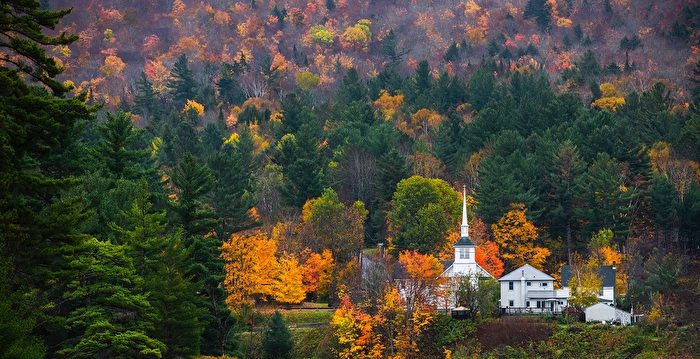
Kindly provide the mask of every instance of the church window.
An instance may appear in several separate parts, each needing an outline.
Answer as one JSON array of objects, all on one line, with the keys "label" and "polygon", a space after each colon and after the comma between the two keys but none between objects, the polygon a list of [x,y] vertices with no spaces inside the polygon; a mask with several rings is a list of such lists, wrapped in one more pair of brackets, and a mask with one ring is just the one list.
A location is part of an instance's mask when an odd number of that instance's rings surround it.
[{"label": "church window", "polygon": [[530,301],[526,301],[526,307],[530,307]]},{"label": "church window", "polygon": [[548,283],[547,282],[543,282],[541,285],[543,286],[541,287],[547,287],[548,285]]},{"label": "church window", "polygon": [[513,290],[514,288],[514,284],[512,283],[515,283],[511,281],[510,283],[509,281],[509,290]]},{"label": "church window", "polygon": [[514,305],[514,301],[513,300],[509,300],[509,306],[513,307]]},{"label": "church window", "polygon": [[462,259],[469,259],[469,252],[467,248],[459,248],[459,258]]},{"label": "church window", "polygon": [[526,285],[529,286],[531,286],[531,282],[528,281]]}]

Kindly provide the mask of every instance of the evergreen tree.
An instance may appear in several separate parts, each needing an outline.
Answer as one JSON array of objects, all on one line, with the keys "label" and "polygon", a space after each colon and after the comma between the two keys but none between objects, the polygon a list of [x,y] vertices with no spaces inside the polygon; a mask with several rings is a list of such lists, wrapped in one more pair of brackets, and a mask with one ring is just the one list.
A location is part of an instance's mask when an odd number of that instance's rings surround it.
[{"label": "evergreen tree", "polygon": [[215,178],[215,183],[212,194],[212,203],[220,222],[219,225],[221,237],[227,238],[234,232],[249,228],[255,224],[249,213],[254,206],[254,176],[258,163],[254,150],[253,139],[248,128],[244,127],[240,133],[237,142],[224,144],[211,161],[211,165]]},{"label": "evergreen tree", "polygon": [[575,212],[577,205],[575,201],[576,182],[585,170],[585,165],[575,145],[568,140],[559,146],[551,161],[551,171],[547,180],[549,190],[547,200],[547,217],[551,225],[552,232],[563,235],[566,240],[567,258],[571,264],[573,251],[576,249],[574,245],[574,227],[577,222]]},{"label": "evergreen tree", "polygon": [[[0,3],[0,44],[3,48],[0,70],[0,264],[2,277],[0,307],[0,357],[39,357],[46,348],[52,353],[57,343],[46,334],[43,338],[45,346],[34,335],[45,332],[63,313],[54,309],[53,303],[62,301],[62,286],[57,283],[61,272],[67,270],[68,262],[61,252],[73,250],[87,239],[79,231],[87,216],[81,199],[68,193],[76,184],[74,167],[68,165],[76,160],[73,150],[79,134],[80,124],[90,120],[93,109],[85,105],[85,95],[68,98],[64,96],[70,89],[54,78],[64,70],[54,58],[46,53],[60,46],[69,46],[78,37],[62,33],[56,36],[46,35],[44,31],[54,33],[58,23],[70,10],[51,11],[37,1],[10,0]],[[24,80],[30,78],[35,82],[30,86]]]},{"label": "evergreen tree", "polygon": [[477,212],[482,219],[487,223],[495,223],[510,207],[511,203],[524,203],[528,206],[535,202],[536,196],[532,191],[526,188],[518,174],[513,167],[513,165],[500,156],[490,156],[483,161],[479,171],[479,183],[475,193],[476,198],[479,204]]},{"label": "evergreen tree", "polygon": [[291,358],[291,351],[294,345],[294,342],[288,327],[282,315],[276,310],[268,322],[268,326],[263,337],[263,347],[266,358],[274,359],[279,358],[283,359],[287,358]]},{"label": "evergreen tree", "polygon": [[205,200],[210,194],[214,184],[214,178],[210,170],[206,165],[199,162],[194,156],[187,154],[172,172],[171,177],[172,183],[176,191],[176,198],[171,204],[172,211],[175,217],[174,221],[183,228],[186,237],[197,235],[202,235],[213,229],[215,223],[214,212]]},{"label": "evergreen tree", "polygon": [[157,127],[157,123],[161,120],[162,112],[162,108],[158,98],[155,93],[152,84],[144,72],[143,71],[136,85],[134,100],[134,103],[138,113],[140,113],[144,118],[148,119],[152,122],[149,126],[153,127]]},{"label": "evergreen tree", "polygon": [[177,60],[171,72],[171,78],[168,82],[168,87],[175,103],[176,108],[181,108],[187,100],[195,100],[197,96],[197,90],[198,86],[193,73],[189,67],[187,55],[183,54],[177,58]]},{"label": "evergreen tree", "polygon": [[62,342],[58,355],[78,358],[121,357],[160,358],[166,349],[165,344],[147,335],[157,320],[157,315],[143,293],[143,279],[137,275],[132,263],[126,253],[124,246],[103,242],[93,238],[87,241],[78,251],[68,254],[70,261],[66,275],[71,278],[64,296],[71,308],[65,323],[67,339]]},{"label": "evergreen tree", "polygon": [[636,191],[630,187],[620,167],[620,163],[605,153],[599,153],[586,172],[578,180],[576,186],[577,200],[582,201],[582,207],[575,210],[577,216],[585,223],[583,237],[588,236],[604,228],[610,228],[617,236],[623,236],[628,232],[632,213],[637,195]]},{"label": "evergreen tree", "polygon": [[355,101],[364,101],[367,97],[367,88],[360,78],[357,72],[354,68],[350,68],[346,73],[336,96],[337,102],[345,104],[349,104]]},{"label": "evergreen tree", "polygon": [[142,140],[142,130],[136,129],[127,113],[121,112],[114,115],[108,112],[106,121],[98,126],[96,132],[101,136],[100,140],[95,148],[94,155],[99,163],[105,167],[103,173],[107,176],[113,176],[117,178],[127,178],[131,179],[140,178],[144,176],[149,166],[145,161],[148,155],[146,151],[139,148],[143,145]]}]

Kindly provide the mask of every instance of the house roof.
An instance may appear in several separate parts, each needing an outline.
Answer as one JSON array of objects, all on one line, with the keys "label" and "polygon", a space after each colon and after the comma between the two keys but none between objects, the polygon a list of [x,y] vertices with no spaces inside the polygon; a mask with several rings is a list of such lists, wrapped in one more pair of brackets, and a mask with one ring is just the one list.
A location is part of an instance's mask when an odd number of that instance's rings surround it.
[{"label": "house roof", "polygon": [[511,281],[520,280],[524,276],[526,280],[540,280],[553,281],[554,278],[543,272],[535,268],[528,264],[526,264],[499,278],[499,281]]},{"label": "house roof", "polygon": [[477,246],[467,237],[469,236],[462,236],[454,245],[455,247],[462,246]]},{"label": "house roof", "polygon": [[[601,266],[599,271],[599,275],[602,280],[602,287],[615,287],[615,278],[616,272],[613,266]],[[566,265],[561,268],[561,280],[562,286],[566,287],[571,277],[572,277],[571,266]]]}]

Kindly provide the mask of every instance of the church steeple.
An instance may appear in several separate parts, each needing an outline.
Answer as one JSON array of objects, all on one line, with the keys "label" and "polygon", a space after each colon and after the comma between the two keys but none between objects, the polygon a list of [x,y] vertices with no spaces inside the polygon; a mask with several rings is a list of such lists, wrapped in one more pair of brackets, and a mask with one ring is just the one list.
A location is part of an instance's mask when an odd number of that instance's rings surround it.
[{"label": "church steeple", "polygon": [[475,247],[474,243],[469,240],[468,215],[467,211],[466,194],[466,186],[463,186],[463,196],[462,221],[460,229],[460,238],[454,246],[466,246]]},{"label": "church steeple", "polygon": [[468,216],[467,212],[466,193],[466,185],[464,185],[463,188],[463,203],[462,214],[461,233],[461,237],[465,237],[468,238]]}]

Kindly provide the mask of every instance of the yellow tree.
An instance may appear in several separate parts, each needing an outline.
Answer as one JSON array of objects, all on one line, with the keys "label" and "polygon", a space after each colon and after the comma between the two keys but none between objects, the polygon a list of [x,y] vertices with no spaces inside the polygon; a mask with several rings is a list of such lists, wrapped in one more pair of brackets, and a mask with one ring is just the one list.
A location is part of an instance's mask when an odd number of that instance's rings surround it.
[{"label": "yellow tree", "polygon": [[225,262],[225,274],[224,283],[227,293],[226,301],[230,309],[235,312],[245,303],[253,303],[256,298],[264,299],[274,293],[274,286],[278,270],[278,265],[275,255],[277,247],[276,242],[270,239],[263,233],[259,231],[233,234],[229,240],[222,245],[222,257]]},{"label": "yellow tree", "polygon": [[389,94],[386,90],[381,90],[380,95],[374,103],[374,107],[380,112],[385,121],[389,121],[393,119],[402,105],[404,101],[404,95],[400,93],[393,96]]},{"label": "yellow tree", "polygon": [[527,263],[538,269],[542,269],[546,258],[550,255],[550,251],[545,248],[536,246],[535,242],[537,238],[537,228],[527,219],[525,205],[522,203],[515,203],[511,205],[511,210],[504,214],[496,223],[491,225],[494,240],[501,250],[501,257],[506,263],[507,268],[511,270]]},{"label": "yellow tree", "polygon": [[571,271],[572,275],[567,284],[570,290],[570,296],[569,303],[575,307],[580,309],[585,308],[598,302],[598,294],[602,287],[602,280],[598,274],[599,270],[599,263],[595,256],[591,256],[586,260],[576,253],[572,257]]},{"label": "yellow tree", "polygon": [[623,264],[624,256],[612,243],[613,231],[609,229],[602,229],[593,236],[588,246],[592,257],[593,255],[599,264],[608,266],[612,265],[616,265],[616,274],[615,278],[616,284],[616,290],[617,294],[625,294],[627,287],[627,275],[623,269],[624,268]]},{"label": "yellow tree", "polygon": [[414,312],[426,306],[430,307],[434,306],[434,300],[439,291],[441,285],[445,283],[445,278],[441,277],[443,270],[443,266],[438,259],[431,255],[427,254],[422,254],[417,251],[404,251],[399,254],[399,262],[405,270],[407,277],[401,281],[400,288],[404,296],[406,310],[408,315],[412,316]]},{"label": "yellow tree", "polygon": [[286,255],[279,259],[278,276],[273,287],[275,300],[281,303],[292,304],[300,303],[304,300],[306,295],[302,278],[302,271],[296,258]]},{"label": "yellow tree", "polygon": [[593,102],[591,106],[597,107],[602,109],[606,109],[614,112],[625,104],[625,99],[618,92],[617,88],[613,84],[609,83],[604,83],[600,85],[600,90],[602,94],[602,97]]},{"label": "yellow tree", "polygon": [[338,357],[342,359],[367,358],[383,358],[384,348],[381,337],[377,331],[377,321],[381,322],[382,318],[378,316],[373,317],[351,303],[349,297],[344,296],[339,307],[335,312],[330,322],[333,328],[340,347]]}]

